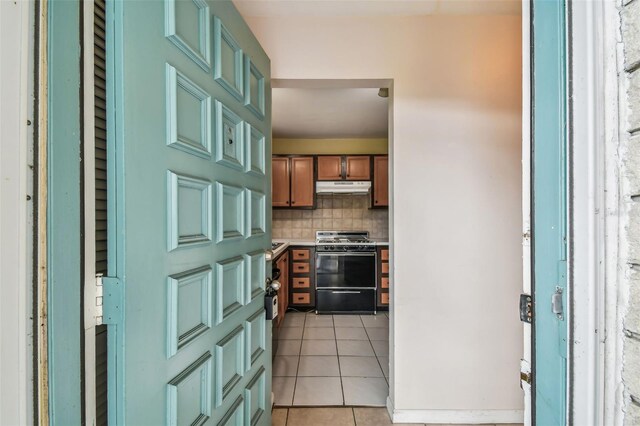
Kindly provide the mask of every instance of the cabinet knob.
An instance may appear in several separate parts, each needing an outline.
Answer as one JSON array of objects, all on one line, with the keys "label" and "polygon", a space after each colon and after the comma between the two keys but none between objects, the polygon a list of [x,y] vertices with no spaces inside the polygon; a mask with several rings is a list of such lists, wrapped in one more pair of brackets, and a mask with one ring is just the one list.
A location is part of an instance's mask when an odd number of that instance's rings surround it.
[{"label": "cabinet knob", "polygon": [[291,204],[295,204],[295,201],[291,201]]}]

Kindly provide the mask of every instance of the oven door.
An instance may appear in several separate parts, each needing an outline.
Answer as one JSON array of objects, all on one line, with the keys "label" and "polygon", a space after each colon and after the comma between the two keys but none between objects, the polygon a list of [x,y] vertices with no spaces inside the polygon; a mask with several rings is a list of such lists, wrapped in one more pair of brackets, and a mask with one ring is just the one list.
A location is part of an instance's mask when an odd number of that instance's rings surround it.
[{"label": "oven door", "polygon": [[376,252],[358,253],[325,253],[321,252],[316,254],[316,287],[319,289],[364,289],[376,287]]}]

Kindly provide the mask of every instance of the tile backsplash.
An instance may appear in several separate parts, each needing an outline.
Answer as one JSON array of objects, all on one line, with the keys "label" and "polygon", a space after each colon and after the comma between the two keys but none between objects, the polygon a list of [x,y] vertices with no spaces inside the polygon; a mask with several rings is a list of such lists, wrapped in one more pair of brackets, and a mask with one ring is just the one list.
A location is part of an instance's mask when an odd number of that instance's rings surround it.
[{"label": "tile backsplash", "polygon": [[283,238],[299,238],[311,240],[315,239],[315,232],[319,230],[362,230],[369,231],[372,238],[388,239],[388,209],[369,209],[369,197],[362,195],[319,195],[317,199],[317,210],[297,210],[273,209],[273,217],[272,230],[274,239]]}]

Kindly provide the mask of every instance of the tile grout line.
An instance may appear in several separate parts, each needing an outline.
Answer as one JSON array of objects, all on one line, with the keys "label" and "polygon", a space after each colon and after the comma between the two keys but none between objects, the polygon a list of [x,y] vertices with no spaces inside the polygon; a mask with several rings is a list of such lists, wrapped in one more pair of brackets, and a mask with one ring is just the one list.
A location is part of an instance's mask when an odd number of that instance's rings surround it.
[{"label": "tile grout line", "polygon": [[341,368],[340,363],[340,357],[338,351],[337,342],[338,342],[335,323],[335,319],[332,315],[333,328],[334,334],[334,342],[336,349],[336,357],[338,365],[340,382],[342,397],[342,405],[346,407],[346,400],[345,396],[343,380]]},{"label": "tile grout line", "polygon": [[[365,331],[369,339],[369,342],[374,352],[375,357],[378,365],[381,370],[382,374],[383,377],[387,385],[387,396],[388,398],[389,390],[389,382],[384,373],[384,370],[379,359],[379,355],[376,352],[374,347],[373,346],[373,342],[367,330],[367,328],[365,325]],[[388,356],[388,351],[387,353],[387,358]]]},{"label": "tile grout line", "polygon": [[[379,355],[376,353],[374,348],[374,354],[377,362],[382,372],[383,377],[385,380],[387,384],[387,387],[389,387],[389,381],[387,377],[386,377],[384,373],[384,369],[379,359]],[[370,343],[373,348],[373,344],[371,340],[370,339]],[[388,350],[387,353],[387,358],[389,357],[388,354]],[[368,333],[367,331],[367,335],[369,336]],[[389,391],[386,392],[389,393]],[[365,329],[366,331],[366,326]]]},{"label": "tile grout line", "polygon": [[[305,313],[304,317],[300,347],[298,357],[298,362],[296,370],[296,375],[295,377],[293,393],[291,403],[291,407],[293,407],[296,392],[298,377],[298,372],[300,364],[302,344],[304,340],[304,335],[306,323],[306,315]],[[287,419],[288,417],[288,411],[287,413]]]}]

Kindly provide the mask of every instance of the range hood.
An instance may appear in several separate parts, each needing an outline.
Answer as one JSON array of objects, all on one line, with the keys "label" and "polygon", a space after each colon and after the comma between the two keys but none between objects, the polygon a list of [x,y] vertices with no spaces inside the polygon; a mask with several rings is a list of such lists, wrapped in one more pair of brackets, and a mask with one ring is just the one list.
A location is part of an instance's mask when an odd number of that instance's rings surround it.
[{"label": "range hood", "polygon": [[371,181],[318,181],[316,184],[316,194],[368,194],[371,187]]}]

